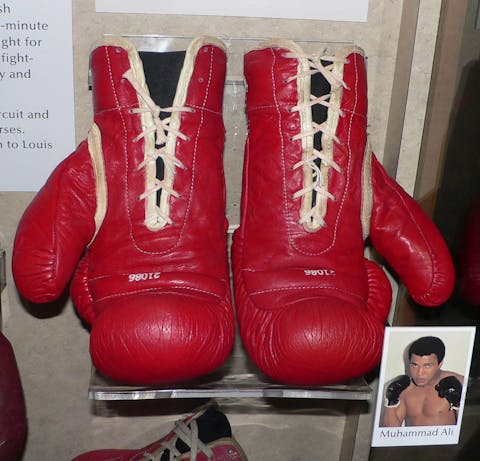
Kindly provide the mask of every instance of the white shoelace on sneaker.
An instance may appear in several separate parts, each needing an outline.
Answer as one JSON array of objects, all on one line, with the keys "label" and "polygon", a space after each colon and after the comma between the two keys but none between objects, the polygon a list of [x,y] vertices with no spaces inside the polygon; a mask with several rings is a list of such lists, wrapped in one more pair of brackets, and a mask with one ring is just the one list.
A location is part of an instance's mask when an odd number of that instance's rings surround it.
[{"label": "white shoelace on sneaker", "polygon": [[[175,427],[173,431],[190,449],[190,461],[196,461],[198,454],[203,452],[209,459],[213,457],[213,450],[201,441],[198,436],[198,427],[196,421],[194,420],[190,423],[190,427],[184,422],[182,420],[175,422]],[[144,452],[143,455],[143,461],[160,461],[162,455],[164,454],[165,450],[169,450],[169,461],[173,461],[179,458],[183,454],[174,446],[177,440],[176,438],[163,442],[159,448],[154,453]]]},{"label": "white shoelace on sneaker", "polygon": [[[334,196],[328,191],[328,172],[331,167],[341,174],[342,170],[339,165],[322,150],[316,150],[313,146],[304,149],[302,160],[293,165],[292,169],[304,168],[305,174],[311,174],[311,181],[307,181],[308,185],[292,195],[294,199],[303,198],[308,194],[317,193],[317,201],[323,199],[335,200]],[[344,58],[325,55],[310,55],[291,52],[283,54],[286,58],[306,59],[309,65],[309,71],[301,71],[295,75],[288,78],[286,83],[321,73],[330,85],[332,90],[347,87],[341,76],[334,72],[334,62],[345,62]],[[339,144],[339,140],[335,133],[336,126],[329,128],[328,119],[319,124],[312,121],[311,128],[304,130],[292,137],[292,141],[309,137],[321,132],[323,137]],[[327,107],[328,111],[334,111],[340,116],[344,115],[339,105],[331,101],[332,92],[318,97],[310,93],[310,100],[299,104],[291,108],[291,111],[300,111],[308,109],[317,104]],[[314,228],[325,226],[324,216],[319,211],[319,207],[311,202],[309,206],[301,208],[299,224],[307,224]],[[321,61],[332,63],[325,66]],[[315,162],[320,160],[320,166]]]},{"label": "white shoelace on sneaker", "polygon": [[[185,167],[179,159],[175,157],[175,152],[171,152],[167,150],[167,134],[171,133],[185,141],[189,139],[187,136],[175,129],[170,125],[171,117],[167,117],[162,120],[159,113],[194,112],[194,108],[184,107],[168,107],[162,108],[155,104],[148,93],[135,78],[132,70],[128,70],[123,76],[132,86],[143,101],[146,107],[131,109],[131,113],[151,113],[153,118],[154,125],[140,133],[134,140],[134,143],[151,133],[155,133],[155,143],[153,150],[145,152],[145,159],[137,166],[138,171],[151,163],[155,163],[158,158],[162,159],[165,171],[163,180],[155,179],[137,199],[143,200],[160,190],[167,195],[166,202],[168,199],[168,194],[180,199],[180,195],[171,187],[176,167],[185,169]],[[161,227],[167,224],[173,224],[171,218],[157,204],[154,208],[155,212],[146,215],[144,224],[148,225],[157,224]],[[175,146],[175,141],[171,145]]]}]

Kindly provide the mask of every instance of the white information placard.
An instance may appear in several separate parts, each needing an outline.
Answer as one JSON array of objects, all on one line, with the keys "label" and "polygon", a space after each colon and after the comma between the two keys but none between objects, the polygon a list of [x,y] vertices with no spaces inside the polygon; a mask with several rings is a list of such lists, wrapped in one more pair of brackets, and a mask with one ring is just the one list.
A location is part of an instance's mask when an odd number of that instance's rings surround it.
[{"label": "white information placard", "polygon": [[0,191],[36,191],[41,187],[55,166],[74,149],[75,138],[74,129],[72,30],[72,19],[71,2],[66,0],[7,0],[0,3]]},{"label": "white information placard", "polygon": [[227,2],[223,0],[176,0],[172,2],[167,2],[159,0],[96,0],[96,12],[169,14],[234,16],[253,17],[261,17],[342,21],[352,21],[363,22],[367,21],[368,7],[368,0],[298,0],[294,1],[288,0],[277,0],[272,4],[272,0],[244,0],[237,2]]},{"label": "white information placard", "polygon": [[372,446],[378,447],[391,446],[440,445],[458,444],[466,395],[476,329],[470,326],[456,327],[419,327],[386,327],[383,349],[372,441]]}]

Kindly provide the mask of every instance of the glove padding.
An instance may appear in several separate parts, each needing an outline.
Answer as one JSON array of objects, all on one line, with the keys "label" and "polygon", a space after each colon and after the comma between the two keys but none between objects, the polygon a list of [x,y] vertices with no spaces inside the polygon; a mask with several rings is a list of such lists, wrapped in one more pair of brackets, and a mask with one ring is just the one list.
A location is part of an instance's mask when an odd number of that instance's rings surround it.
[{"label": "glove padding", "polygon": [[446,398],[450,405],[450,411],[459,410],[461,397],[462,393],[462,385],[460,381],[454,376],[447,376],[439,381],[435,388],[440,398]]},{"label": "glove padding", "polygon": [[385,406],[390,408],[397,407],[400,402],[400,396],[403,391],[410,385],[411,381],[410,377],[406,375],[401,375],[393,380],[388,386],[386,390],[385,397]]}]

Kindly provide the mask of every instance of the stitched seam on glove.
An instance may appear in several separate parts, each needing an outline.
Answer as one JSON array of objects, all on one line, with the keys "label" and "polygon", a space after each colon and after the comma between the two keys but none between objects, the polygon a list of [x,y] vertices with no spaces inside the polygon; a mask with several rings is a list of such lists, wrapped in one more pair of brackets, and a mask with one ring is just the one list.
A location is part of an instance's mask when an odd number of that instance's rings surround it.
[{"label": "stitched seam on glove", "polygon": [[101,298],[97,298],[95,302],[97,303],[104,300],[109,299],[118,298],[122,297],[136,294],[145,293],[159,292],[160,294],[164,294],[171,293],[178,294],[178,292],[173,292],[168,290],[174,289],[178,289],[195,292],[207,294],[216,298],[220,300],[225,299],[215,293],[208,291],[195,288],[179,285],[177,286],[172,286],[167,289],[155,288],[135,290],[111,295],[105,296]]}]

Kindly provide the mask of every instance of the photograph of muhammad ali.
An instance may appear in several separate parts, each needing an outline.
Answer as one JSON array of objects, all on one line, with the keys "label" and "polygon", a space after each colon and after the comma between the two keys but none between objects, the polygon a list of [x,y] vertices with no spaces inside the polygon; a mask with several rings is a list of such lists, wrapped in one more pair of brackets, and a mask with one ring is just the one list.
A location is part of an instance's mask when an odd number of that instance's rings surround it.
[{"label": "photograph of muhammad ali", "polygon": [[407,374],[403,374],[393,379],[386,387],[384,403],[380,425],[393,427],[405,425],[410,426],[451,425],[457,423],[457,413],[459,409],[463,385],[463,376],[455,372],[443,370],[442,366],[445,355],[445,346],[442,340],[435,336],[423,336],[411,343],[408,349],[408,361]]},{"label": "photograph of muhammad ali", "polygon": [[415,327],[387,328],[384,345],[374,435],[374,446],[389,445],[405,445],[429,443],[458,443],[458,434],[466,392],[465,385],[469,370],[475,332],[474,327],[431,327],[427,328]]}]

